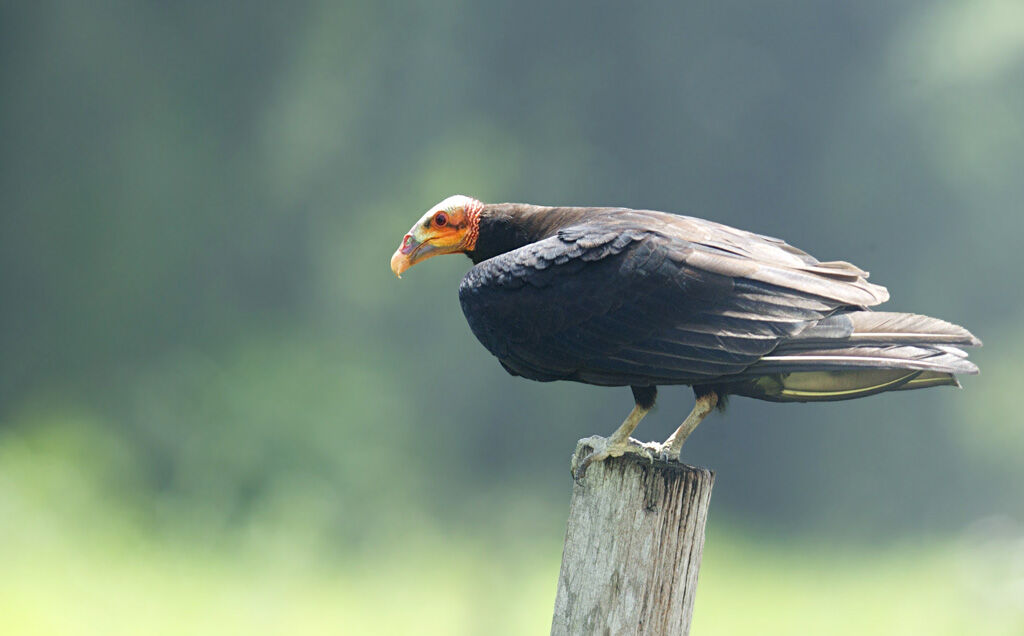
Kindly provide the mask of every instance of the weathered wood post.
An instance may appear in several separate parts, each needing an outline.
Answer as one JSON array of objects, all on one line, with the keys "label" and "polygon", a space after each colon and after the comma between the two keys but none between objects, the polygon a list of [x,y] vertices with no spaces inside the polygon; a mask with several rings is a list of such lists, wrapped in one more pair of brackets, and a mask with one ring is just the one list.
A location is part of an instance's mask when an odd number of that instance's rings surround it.
[{"label": "weathered wood post", "polygon": [[[704,533],[714,475],[710,470],[656,460],[652,463],[633,454],[592,464],[582,481],[574,484],[551,630],[552,635],[627,634],[688,634],[704,541]],[[592,450],[582,439],[575,452],[578,460]]]}]

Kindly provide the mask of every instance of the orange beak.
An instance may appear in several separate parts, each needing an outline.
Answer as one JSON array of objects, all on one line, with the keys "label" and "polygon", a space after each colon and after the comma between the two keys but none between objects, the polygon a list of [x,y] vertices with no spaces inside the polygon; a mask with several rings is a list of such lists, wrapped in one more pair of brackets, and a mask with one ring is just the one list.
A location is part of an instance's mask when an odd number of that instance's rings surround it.
[{"label": "orange beak", "polygon": [[392,271],[400,278],[403,273],[417,263],[437,255],[454,253],[462,251],[461,234],[449,230],[441,233],[434,231],[425,230],[420,227],[415,227],[405,235],[401,244],[392,257],[390,263]]},{"label": "orange beak", "polygon": [[420,257],[419,254],[426,244],[416,240],[412,233],[408,233],[404,237],[400,246],[391,257],[390,266],[395,275],[400,278],[402,274],[420,260],[427,257],[426,255]]}]

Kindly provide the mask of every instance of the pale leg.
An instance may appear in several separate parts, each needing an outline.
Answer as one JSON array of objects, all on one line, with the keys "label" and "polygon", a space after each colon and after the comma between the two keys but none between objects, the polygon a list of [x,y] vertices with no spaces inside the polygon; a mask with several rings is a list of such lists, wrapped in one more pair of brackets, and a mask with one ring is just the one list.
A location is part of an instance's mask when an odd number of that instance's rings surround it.
[{"label": "pale leg", "polygon": [[678,461],[681,449],[685,441],[698,425],[717,405],[718,397],[716,393],[712,392],[698,397],[691,412],[684,421],[662,446],[662,452],[669,460]]}]

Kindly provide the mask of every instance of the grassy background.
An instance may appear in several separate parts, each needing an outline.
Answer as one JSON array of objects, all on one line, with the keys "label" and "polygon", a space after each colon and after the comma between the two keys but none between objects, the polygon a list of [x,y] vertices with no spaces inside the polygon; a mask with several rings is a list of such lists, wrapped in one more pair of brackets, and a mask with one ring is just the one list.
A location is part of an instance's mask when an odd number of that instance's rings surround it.
[{"label": "grassy background", "polygon": [[[75,468],[75,455],[100,453],[94,436],[86,443],[53,434],[5,439],[0,454],[0,536],[0,631],[15,634],[225,634],[343,633],[510,634],[542,633],[548,628],[558,572],[564,519],[535,500],[504,500],[500,511],[483,504],[476,510],[487,517],[468,527],[446,528],[410,509],[401,526],[392,528],[340,550],[295,510],[254,520],[243,529],[225,530],[202,525],[184,528],[159,522],[167,513],[126,501],[112,503],[105,488]],[[1019,634],[1024,621],[1021,587],[1024,583],[1024,549],[1019,529],[1006,519],[989,519],[954,539],[948,537],[856,544],[761,533],[754,527],[714,514],[709,526],[693,626],[695,634],[864,634]],[[564,494],[567,499],[571,483],[564,479]]]}]

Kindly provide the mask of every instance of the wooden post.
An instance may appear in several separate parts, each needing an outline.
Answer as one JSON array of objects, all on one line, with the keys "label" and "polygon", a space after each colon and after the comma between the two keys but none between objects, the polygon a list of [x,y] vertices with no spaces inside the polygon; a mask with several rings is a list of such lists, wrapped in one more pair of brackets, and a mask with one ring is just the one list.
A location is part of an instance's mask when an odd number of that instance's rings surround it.
[{"label": "wooden post", "polygon": [[[704,540],[704,533],[714,475],[710,470],[656,460],[652,463],[633,454],[592,464],[581,482],[574,485],[558,583],[551,635],[612,634],[688,634]],[[577,461],[592,450],[584,438],[576,448]]]}]

